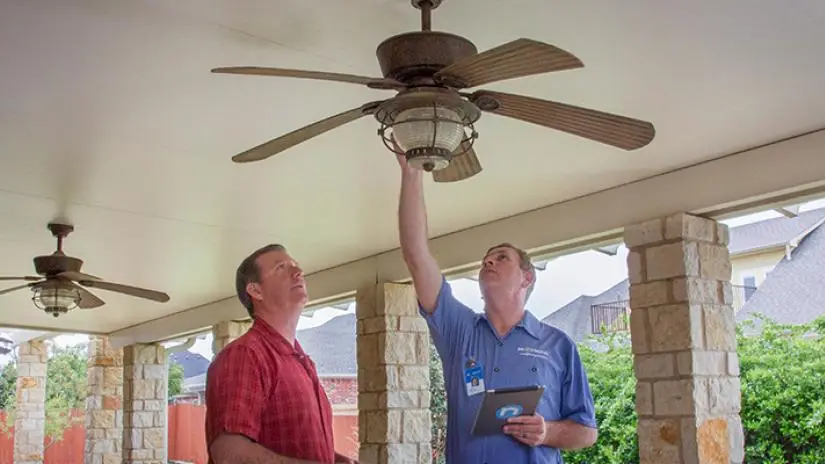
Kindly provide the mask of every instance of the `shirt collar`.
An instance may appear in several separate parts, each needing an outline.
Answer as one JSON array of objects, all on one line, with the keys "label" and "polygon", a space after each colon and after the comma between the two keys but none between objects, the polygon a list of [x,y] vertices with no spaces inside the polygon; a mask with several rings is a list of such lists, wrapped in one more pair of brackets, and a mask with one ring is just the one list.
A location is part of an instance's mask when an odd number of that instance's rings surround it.
[{"label": "shirt collar", "polygon": [[251,330],[253,330],[262,335],[272,343],[278,353],[286,355],[303,355],[304,353],[300,344],[296,338],[294,346],[290,344],[288,340],[270,325],[261,319],[254,318]]},{"label": "shirt collar", "polygon": [[[513,327],[517,328],[521,328],[527,333],[535,339],[539,339],[540,326],[541,322],[529,311],[525,310],[523,318]],[[486,313],[476,314],[475,324],[478,324],[481,320],[485,320],[489,324]]]}]

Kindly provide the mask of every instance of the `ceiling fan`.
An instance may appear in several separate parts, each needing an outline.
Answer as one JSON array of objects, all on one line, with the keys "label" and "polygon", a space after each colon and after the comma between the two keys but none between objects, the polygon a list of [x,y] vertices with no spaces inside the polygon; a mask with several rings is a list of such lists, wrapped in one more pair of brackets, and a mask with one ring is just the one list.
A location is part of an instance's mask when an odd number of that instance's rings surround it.
[{"label": "ceiling fan", "polygon": [[0,295],[30,287],[34,293],[32,300],[38,308],[56,317],[75,308],[85,309],[98,308],[106,303],[84,288],[88,287],[111,291],[159,302],[167,302],[170,298],[166,293],[105,281],[98,277],[80,272],[83,263],[81,259],[65,255],[63,251],[63,239],[75,229],[69,224],[49,223],[48,228],[57,239],[57,250],[50,255],[38,256],[33,259],[36,272],[42,277],[27,276],[23,277],[0,277],[0,281],[26,281],[30,283],[6,289],[0,291]]},{"label": "ceiling fan", "polygon": [[472,41],[453,34],[431,31],[431,14],[444,0],[412,0],[412,5],[421,11],[421,31],[404,33],[388,38],[377,47],[377,56],[384,78],[304,70],[262,67],[224,67],[211,69],[215,73],[289,77],[333,81],[363,85],[375,89],[394,90],[398,95],[389,99],[371,102],[327,118],[264,143],[234,156],[233,161],[241,163],[263,160],[311,138],[368,115],[374,115],[380,125],[378,133],[391,151],[404,155],[410,164],[432,173],[436,182],[455,182],[472,177],[482,169],[472,144],[478,136],[474,126],[483,111],[555,129],[626,150],[638,149],[650,143],[655,134],[654,126],[649,122],[551,101],[483,89],[468,93],[461,90],[504,80],[583,67],[581,60],[565,50],[534,40],[521,38],[479,53]]}]

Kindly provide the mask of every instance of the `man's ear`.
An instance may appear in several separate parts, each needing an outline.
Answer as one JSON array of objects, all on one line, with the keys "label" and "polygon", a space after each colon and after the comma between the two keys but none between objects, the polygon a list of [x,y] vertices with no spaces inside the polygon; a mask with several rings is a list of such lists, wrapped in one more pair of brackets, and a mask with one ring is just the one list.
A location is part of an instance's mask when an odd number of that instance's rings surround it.
[{"label": "man's ear", "polygon": [[258,283],[251,282],[246,285],[246,290],[252,300],[262,300],[263,298],[261,288]]},{"label": "man's ear", "polygon": [[522,285],[523,288],[528,288],[533,284],[535,280],[535,276],[530,272],[528,271],[523,271],[524,277],[525,277],[525,281]]}]

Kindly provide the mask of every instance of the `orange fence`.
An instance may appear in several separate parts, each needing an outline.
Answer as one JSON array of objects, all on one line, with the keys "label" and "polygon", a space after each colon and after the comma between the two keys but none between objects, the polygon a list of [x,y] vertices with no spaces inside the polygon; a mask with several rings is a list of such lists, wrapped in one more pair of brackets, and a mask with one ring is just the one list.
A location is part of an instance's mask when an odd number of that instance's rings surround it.
[{"label": "orange fence", "polygon": [[[206,464],[207,460],[204,425],[205,417],[205,406],[184,404],[169,405],[168,412],[168,443],[169,459],[193,462],[197,464]],[[82,421],[66,431],[62,440],[50,444],[50,438],[45,439],[46,449],[43,464],[72,464],[84,461],[85,436],[85,428]],[[354,458],[358,455],[358,415],[336,415],[333,419],[336,451]],[[0,464],[13,464],[13,427],[6,432],[0,431]],[[79,418],[85,413],[81,410],[74,410],[73,415]],[[5,424],[6,414],[0,410],[0,421]]]}]

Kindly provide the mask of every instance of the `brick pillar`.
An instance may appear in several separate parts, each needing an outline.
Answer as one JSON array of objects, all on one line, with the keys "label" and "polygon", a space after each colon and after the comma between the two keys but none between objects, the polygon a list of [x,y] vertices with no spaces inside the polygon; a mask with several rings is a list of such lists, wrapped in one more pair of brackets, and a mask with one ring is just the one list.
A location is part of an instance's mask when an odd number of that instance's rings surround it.
[{"label": "brick pillar", "polygon": [[18,348],[19,358],[17,368],[15,415],[14,428],[14,464],[42,464],[44,451],[46,383],[48,351],[45,343],[42,339],[21,344]]},{"label": "brick pillar", "polygon": [[232,341],[244,334],[252,325],[252,320],[248,321],[224,321],[214,325],[212,330],[213,334],[213,343],[212,345],[213,355],[217,354],[222,349]]},{"label": "brick pillar", "polygon": [[90,337],[88,348],[87,379],[87,393],[85,416],[86,435],[85,464],[119,464],[122,458],[123,420],[123,350],[112,348],[107,337]]},{"label": "brick pillar", "polygon": [[123,424],[123,463],[134,464],[165,464],[166,415],[164,405],[167,399],[166,360],[165,348],[158,344],[139,344],[129,346],[124,349]]},{"label": "brick pillar", "polygon": [[742,463],[744,458],[742,425],[739,416],[741,397],[731,285],[731,267],[728,249],[728,228],[711,220],[685,214],[678,214],[625,228],[625,242],[630,251],[627,259],[630,279],[631,331],[634,366],[637,380],[636,403],[641,464]]},{"label": "brick pillar", "polygon": [[357,361],[358,365],[360,461],[372,463],[431,463],[431,431],[429,379],[429,336],[425,321],[418,315],[416,299],[412,285],[384,283],[370,285],[357,291]]}]

